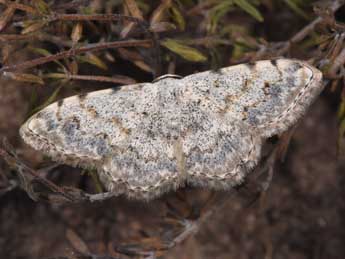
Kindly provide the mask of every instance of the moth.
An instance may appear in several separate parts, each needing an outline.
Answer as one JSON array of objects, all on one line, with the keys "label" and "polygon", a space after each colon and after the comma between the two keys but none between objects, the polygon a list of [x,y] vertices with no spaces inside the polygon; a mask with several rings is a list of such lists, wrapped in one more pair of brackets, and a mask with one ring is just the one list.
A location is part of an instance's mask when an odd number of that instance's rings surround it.
[{"label": "moth", "polygon": [[254,167],[260,158],[262,144],[267,138],[285,131],[299,119],[323,89],[322,74],[319,70],[303,61],[287,59],[276,59],[232,66],[213,71],[209,71],[193,74],[180,79],[171,77],[160,78],[153,83],[142,83],[92,92],[63,99],[48,106],[28,119],[20,129],[20,133],[25,142],[48,155],[55,161],[77,167],[96,169],[105,188],[116,195],[124,194],[130,198],[148,200],[187,184],[216,189],[228,189],[241,183]]}]

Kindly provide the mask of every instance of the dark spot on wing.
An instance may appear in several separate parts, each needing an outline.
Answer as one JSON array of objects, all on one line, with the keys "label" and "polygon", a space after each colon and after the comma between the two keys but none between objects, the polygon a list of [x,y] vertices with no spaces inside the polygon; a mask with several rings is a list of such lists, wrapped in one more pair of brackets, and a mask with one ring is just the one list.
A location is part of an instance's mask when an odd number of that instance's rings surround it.
[{"label": "dark spot on wing", "polygon": [[60,107],[63,105],[64,99],[60,99],[57,103],[57,106]]},{"label": "dark spot on wing", "polygon": [[270,59],[270,63],[273,65],[271,66],[277,67],[277,60],[276,59],[272,59],[271,61]]},{"label": "dark spot on wing", "polygon": [[76,117],[72,117],[72,118],[66,121],[63,125],[61,129],[64,132],[66,140],[67,139],[73,139],[74,136],[77,130],[79,130],[80,126],[80,122],[78,118]]},{"label": "dark spot on wing", "polygon": [[55,120],[51,119],[50,119],[46,121],[46,125],[47,131],[51,131],[56,129],[58,126]]},{"label": "dark spot on wing", "polygon": [[38,118],[42,118],[44,116],[44,112],[40,111],[41,112],[36,113],[35,117]]},{"label": "dark spot on wing", "polygon": [[137,89],[140,90],[144,87],[145,84],[137,84]]},{"label": "dark spot on wing", "polygon": [[98,155],[103,156],[108,153],[108,146],[106,141],[104,140],[106,139],[97,139],[91,144],[95,144],[92,146],[96,146],[96,151]]},{"label": "dark spot on wing", "polygon": [[99,114],[96,109],[92,106],[86,108],[88,112],[89,112],[91,116],[95,118],[99,116]]},{"label": "dark spot on wing", "polygon": [[288,73],[294,74],[295,73],[300,69],[303,67],[300,63],[296,62],[292,63],[288,68]]},{"label": "dark spot on wing", "polygon": [[115,87],[111,88],[111,94],[115,94],[119,91],[120,87]]},{"label": "dark spot on wing", "polygon": [[244,89],[247,89],[250,81],[248,78],[245,78],[244,87]]},{"label": "dark spot on wing", "polygon": [[284,84],[290,88],[293,88],[297,86],[298,86],[295,82],[296,78],[294,74],[289,74],[286,79],[286,84]]},{"label": "dark spot on wing", "polygon": [[77,97],[80,101],[81,102],[82,102],[86,99],[87,95],[87,93],[84,93],[77,96]]},{"label": "dark spot on wing", "polygon": [[253,125],[258,125],[259,123],[258,117],[261,113],[261,111],[257,109],[253,108],[255,109],[250,109],[248,112],[248,119],[247,119],[250,124]]},{"label": "dark spot on wing", "polygon": [[278,59],[273,59],[271,60],[270,61],[271,65],[276,68],[278,72],[280,77],[279,80],[281,81],[283,77],[283,73],[282,72],[278,66],[278,62],[277,64]]},{"label": "dark spot on wing", "polygon": [[56,112],[56,117],[58,121],[61,121],[62,120],[61,116],[60,111],[61,106],[63,105],[64,99],[62,99],[58,101],[57,104],[58,108]]},{"label": "dark spot on wing", "polygon": [[269,83],[270,82],[265,81],[264,84],[264,89],[263,90],[265,95],[268,95],[271,87]]},{"label": "dark spot on wing", "polygon": [[79,129],[80,127],[80,119],[74,116],[73,115],[72,122],[76,125],[76,129]]},{"label": "dark spot on wing", "polygon": [[255,69],[256,63],[257,62],[249,62],[245,64],[250,70]]}]

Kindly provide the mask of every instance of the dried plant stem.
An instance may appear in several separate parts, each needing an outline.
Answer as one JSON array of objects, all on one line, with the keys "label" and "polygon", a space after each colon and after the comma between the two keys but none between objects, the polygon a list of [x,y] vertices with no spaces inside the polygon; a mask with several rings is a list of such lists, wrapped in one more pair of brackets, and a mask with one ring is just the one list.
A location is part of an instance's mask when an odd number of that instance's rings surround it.
[{"label": "dried plant stem", "polygon": [[28,13],[35,14],[37,13],[35,9],[32,7],[28,5],[18,3],[10,1],[2,0],[0,0],[0,3],[6,5],[7,7],[19,10],[24,11]]},{"label": "dried plant stem", "polygon": [[36,200],[37,198],[35,194],[31,188],[30,183],[27,183],[25,176],[30,175],[32,179],[38,180],[55,192],[58,193],[71,202],[74,198],[67,193],[60,187],[42,177],[36,172],[32,169],[23,163],[17,158],[16,154],[12,152],[13,148],[8,145],[7,141],[3,140],[5,149],[0,148],[0,157],[2,157],[11,168],[15,169],[18,173],[22,182],[21,183],[22,188],[26,190],[30,197]]},{"label": "dried plant stem", "polygon": [[136,82],[135,80],[127,77],[121,76],[117,76],[113,75],[112,77],[101,76],[97,76],[79,75],[74,75],[70,74],[69,76],[68,74],[68,78],[74,80],[94,81],[107,82],[117,84],[127,85],[131,84],[135,84]]},{"label": "dried plant stem", "polygon": [[[280,56],[284,54],[290,49],[292,45],[297,43],[301,41],[311,33],[314,29],[316,25],[323,21],[323,17],[318,17],[293,36],[288,42],[286,42],[285,46],[279,50],[277,56]],[[336,0],[331,4],[330,9],[333,12],[337,11],[340,7],[344,5],[344,0]]]},{"label": "dried plant stem", "polygon": [[113,192],[105,192],[97,194],[90,194],[83,191],[79,189],[68,187],[60,187],[42,176],[39,172],[31,168],[18,158],[14,150],[7,141],[8,140],[4,139],[2,145],[0,148],[0,157],[7,163],[10,168],[14,169],[17,173],[19,181],[17,185],[19,185],[22,189],[26,191],[29,196],[34,200],[40,200],[39,194],[34,191],[31,183],[35,180],[43,185],[49,189],[54,194],[52,197],[48,197],[48,202],[71,203],[91,202],[102,201],[118,195],[117,193]]},{"label": "dried plant stem", "polygon": [[345,48],[342,49],[342,50],[337,56],[334,60],[331,67],[330,68],[328,72],[330,76],[330,77],[335,78],[337,77],[337,73],[341,67],[342,66],[344,66],[345,62]]},{"label": "dried plant stem", "polygon": [[50,21],[58,21],[56,20],[63,21],[107,21],[105,22],[114,21],[121,21],[126,20],[132,22],[134,22],[140,25],[143,25],[147,27],[149,26],[146,21],[137,18],[132,16],[128,16],[119,14],[93,14],[89,15],[77,14],[65,14],[55,13],[48,17],[49,22]]},{"label": "dried plant stem", "polygon": [[199,219],[195,220],[185,220],[183,221],[184,227],[185,229],[170,242],[168,244],[165,249],[167,250],[172,248],[180,244],[194,234],[197,233],[201,226],[209,220],[211,216],[213,216],[215,213],[223,208],[236,192],[236,189],[231,189],[233,190],[228,191],[224,194],[218,199],[216,201]]},{"label": "dried plant stem", "polygon": [[95,14],[91,15],[73,14],[66,14],[54,13],[47,19],[50,21],[104,21],[108,22],[113,21],[121,21],[125,20],[136,23],[152,40],[153,50],[155,58],[154,59],[154,77],[159,76],[161,73],[160,62],[161,64],[160,55],[160,47],[157,34],[150,30],[150,24],[144,20],[131,16],[116,14]]},{"label": "dried plant stem", "polygon": [[0,43],[4,43],[7,44],[11,42],[15,42],[24,40],[27,42],[38,40],[51,42],[58,46],[67,47],[71,48],[73,46],[73,42],[70,40],[63,40],[57,36],[47,34],[45,33],[37,32],[34,34],[19,34],[21,35],[15,34],[0,34]]},{"label": "dried plant stem", "polygon": [[151,40],[129,40],[127,41],[120,41],[101,43],[94,44],[90,44],[86,46],[78,48],[73,48],[69,50],[60,52],[49,56],[39,58],[13,65],[5,66],[0,69],[0,73],[15,71],[22,70],[30,68],[50,62],[62,59],[67,58],[80,54],[88,52],[92,52],[101,50],[105,49],[125,47],[149,47],[153,44]]},{"label": "dried plant stem", "polygon": [[0,32],[6,27],[8,23],[11,19],[15,11],[15,8],[11,7],[9,7],[1,14],[2,16],[0,18]]}]

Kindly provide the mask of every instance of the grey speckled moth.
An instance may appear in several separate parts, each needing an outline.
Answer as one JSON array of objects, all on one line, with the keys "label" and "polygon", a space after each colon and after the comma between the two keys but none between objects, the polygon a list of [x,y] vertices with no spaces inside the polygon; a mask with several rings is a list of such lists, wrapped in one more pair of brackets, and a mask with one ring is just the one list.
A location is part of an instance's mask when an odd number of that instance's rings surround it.
[{"label": "grey speckled moth", "polygon": [[281,133],[286,130],[301,117],[322,89],[322,75],[320,71],[302,61],[285,59],[277,59],[233,66],[214,71],[208,71],[191,75],[181,79],[165,78],[153,83],[146,83],[124,86],[120,89],[110,89],[92,92],[86,95],[73,96],[59,101],[50,105],[30,118],[21,128],[20,133],[24,140],[34,148],[48,154],[53,160],[74,166],[97,169],[101,180],[107,189],[115,194],[125,194],[129,197],[139,199],[151,199],[187,183],[217,189],[227,189],[242,182],[245,177],[258,162],[263,141],[270,136]]}]

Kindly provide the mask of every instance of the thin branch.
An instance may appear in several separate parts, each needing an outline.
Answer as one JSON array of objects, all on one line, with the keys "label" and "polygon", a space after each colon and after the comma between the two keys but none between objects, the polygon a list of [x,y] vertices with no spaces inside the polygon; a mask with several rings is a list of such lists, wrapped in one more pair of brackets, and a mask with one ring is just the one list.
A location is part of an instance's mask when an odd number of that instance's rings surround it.
[{"label": "thin branch", "polygon": [[345,48],[342,49],[342,50],[334,60],[331,67],[330,68],[328,72],[331,77],[335,78],[337,77],[337,73],[342,66],[344,66],[345,62]]},{"label": "thin branch", "polygon": [[161,71],[160,62],[161,64],[160,55],[160,48],[158,36],[154,31],[150,30],[150,24],[144,20],[140,19],[136,17],[117,14],[94,14],[90,15],[74,14],[65,14],[55,13],[48,17],[48,21],[109,21],[120,21],[125,20],[136,23],[153,41],[152,48],[155,57],[154,60],[154,77],[161,75]]},{"label": "thin branch", "polygon": [[5,28],[10,20],[11,20],[14,13],[15,12],[15,8],[11,7],[9,7],[1,14],[0,21],[0,32]]},{"label": "thin branch", "polygon": [[148,23],[144,20],[142,20],[132,16],[128,16],[119,14],[93,14],[89,15],[77,14],[68,14],[58,13],[54,13],[50,16],[48,16],[48,20],[51,21],[103,21],[107,21],[105,22],[114,21],[121,21],[126,20],[132,22],[134,22],[140,25],[146,26],[146,31],[149,27]]},{"label": "thin branch", "polygon": [[36,10],[32,7],[28,5],[18,3],[10,1],[0,0],[0,3],[5,5],[11,8],[23,11],[28,13],[35,14],[37,13]]},{"label": "thin branch", "polygon": [[95,81],[111,83],[125,85],[134,84],[137,82],[133,79],[125,76],[119,75],[112,75],[111,77],[103,76],[84,75],[70,74],[60,74],[53,73],[45,75],[42,77],[55,78],[64,78],[72,80],[94,81]]},{"label": "thin branch", "polygon": [[74,49],[74,48],[69,50],[60,52],[49,56],[39,58],[28,61],[23,62],[18,64],[5,66],[0,69],[0,73],[5,74],[5,72],[11,72],[30,68],[50,62],[66,58],[72,57],[76,55],[88,52],[92,52],[101,50],[105,49],[125,47],[149,47],[153,44],[151,40],[130,40],[126,41],[120,41],[101,43],[94,44],[90,44],[86,46]]},{"label": "thin branch", "polygon": [[53,194],[52,196],[48,196],[48,202],[69,203],[94,202],[101,201],[119,195],[115,192],[106,192],[95,194],[87,193],[80,189],[68,187],[61,187],[48,180],[42,176],[35,170],[31,168],[18,158],[14,150],[7,141],[6,139],[3,139],[2,147],[0,147],[0,157],[7,163],[9,167],[15,170],[18,176],[19,180],[19,185],[22,189],[26,191],[29,196],[34,200],[38,200],[40,198],[38,193],[33,190],[33,182],[38,182],[49,189]]},{"label": "thin branch", "polygon": [[[311,33],[314,29],[316,25],[322,22],[324,18],[323,17],[319,17],[306,26],[292,37],[285,45],[282,49],[281,48],[276,56],[280,56],[284,54],[290,49],[292,45],[297,43],[301,41]],[[340,7],[344,5],[344,0],[335,0],[330,7],[331,12],[336,12]]]},{"label": "thin branch", "polygon": [[26,180],[25,175],[29,175],[32,177],[29,180],[37,179],[38,180],[48,187],[53,191],[60,194],[68,200],[72,200],[74,198],[65,193],[63,189],[51,182],[43,178],[36,172],[32,169],[20,161],[16,155],[12,150],[13,148],[6,142],[8,141],[3,140],[3,144],[5,149],[0,148],[0,155],[6,162],[9,166],[17,171],[20,177],[21,183],[21,187],[27,191],[31,198],[36,199],[37,198],[30,185],[30,183],[27,183]]}]

